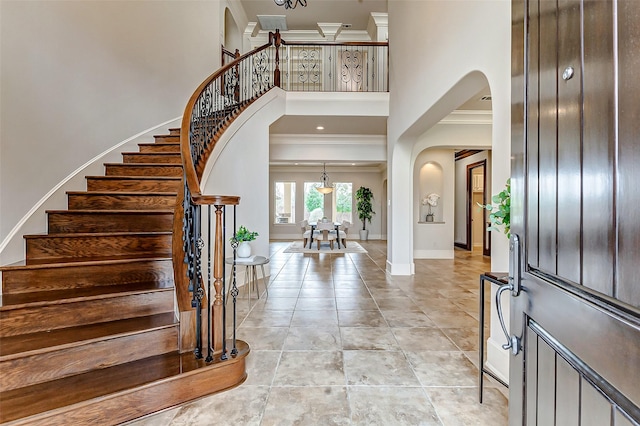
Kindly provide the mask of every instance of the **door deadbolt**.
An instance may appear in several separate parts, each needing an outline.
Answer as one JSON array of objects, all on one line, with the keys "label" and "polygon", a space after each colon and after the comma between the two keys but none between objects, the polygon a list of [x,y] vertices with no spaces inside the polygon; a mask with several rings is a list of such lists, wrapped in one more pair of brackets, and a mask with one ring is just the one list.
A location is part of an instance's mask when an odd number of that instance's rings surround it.
[{"label": "door deadbolt", "polygon": [[571,79],[573,77],[574,73],[574,68],[570,66],[566,67],[562,74],[562,78],[566,81]]}]

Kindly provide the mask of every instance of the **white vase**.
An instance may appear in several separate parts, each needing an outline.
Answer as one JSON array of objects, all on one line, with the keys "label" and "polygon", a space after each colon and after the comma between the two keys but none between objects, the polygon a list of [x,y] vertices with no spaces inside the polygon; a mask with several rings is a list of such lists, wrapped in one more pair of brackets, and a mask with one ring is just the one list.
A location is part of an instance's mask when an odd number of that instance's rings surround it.
[{"label": "white vase", "polygon": [[237,256],[241,258],[246,258],[251,256],[251,246],[249,242],[247,241],[243,241],[238,245],[237,252]]},{"label": "white vase", "polygon": [[361,241],[367,241],[368,239],[368,230],[359,230],[360,238]]}]

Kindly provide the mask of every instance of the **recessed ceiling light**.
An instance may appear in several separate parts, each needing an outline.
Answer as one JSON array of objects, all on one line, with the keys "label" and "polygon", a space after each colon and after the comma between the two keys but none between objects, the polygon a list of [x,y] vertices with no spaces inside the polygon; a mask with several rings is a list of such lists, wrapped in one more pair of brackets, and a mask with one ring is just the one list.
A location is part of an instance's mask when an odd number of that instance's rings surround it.
[{"label": "recessed ceiling light", "polygon": [[317,126],[316,129],[319,130],[324,130],[324,126]]},{"label": "recessed ceiling light", "polygon": [[355,166],[357,164],[355,163],[351,163],[352,166]]}]

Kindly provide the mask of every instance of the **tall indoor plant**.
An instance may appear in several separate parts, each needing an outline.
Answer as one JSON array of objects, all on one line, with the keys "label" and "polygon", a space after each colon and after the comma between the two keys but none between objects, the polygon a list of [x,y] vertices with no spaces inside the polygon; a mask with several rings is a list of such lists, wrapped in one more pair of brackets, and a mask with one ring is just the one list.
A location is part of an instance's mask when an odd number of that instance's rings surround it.
[{"label": "tall indoor plant", "polygon": [[360,239],[364,241],[368,240],[368,231],[366,228],[366,222],[371,223],[372,218],[375,213],[373,210],[372,199],[373,201],[373,194],[369,188],[361,186],[356,192],[356,200],[357,202],[356,207],[358,214],[359,219],[362,221],[362,230],[360,230]]}]

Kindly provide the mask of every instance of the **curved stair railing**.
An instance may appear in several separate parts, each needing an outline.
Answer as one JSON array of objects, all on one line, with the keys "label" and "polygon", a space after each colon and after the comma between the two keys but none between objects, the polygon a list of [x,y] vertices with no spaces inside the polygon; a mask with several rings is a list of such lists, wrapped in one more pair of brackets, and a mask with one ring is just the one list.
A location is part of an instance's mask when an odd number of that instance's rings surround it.
[{"label": "curved stair railing", "polygon": [[[173,260],[176,294],[181,326],[180,351],[193,350],[197,359],[205,356],[203,348],[206,340],[206,362],[212,361],[217,357],[223,360],[227,358],[226,314],[225,251],[227,205],[233,207],[233,235],[235,235],[235,210],[240,201],[240,196],[203,195],[200,183],[207,161],[221,135],[245,108],[279,83],[278,52],[280,41],[280,33],[270,33],[268,43],[235,59],[207,78],[196,90],[186,106],[181,126],[181,153],[184,171],[182,188],[178,194],[173,229]],[[235,280],[235,247],[233,247],[232,283],[229,293],[233,299],[233,333],[231,355],[237,353],[235,336],[236,300],[238,292]],[[207,265],[202,265],[202,250],[208,250]],[[204,231],[201,223],[206,223]]]},{"label": "curved stair railing", "polygon": [[[275,86],[294,91],[334,91],[388,92],[388,42],[306,44],[300,43],[285,43],[277,31],[269,34],[268,43],[235,59],[207,78],[196,90],[187,104],[181,125],[180,144],[184,174],[182,187],[178,195],[173,227],[173,260],[176,294],[181,326],[180,351],[193,350],[197,359],[205,357],[203,347],[206,341],[206,361],[228,358],[226,313],[227,297],[231,295],[233,309],[230,355],[236,354],[236,306],[238,291],[236,283],[236,245],[232,245],[233,257],[230,284],[225,282],[225,251],[227,207],[233,207],[233,236],[236,230],[235,213],[240,201],[238,196],[207,195],[202,193],[200,182],[208,160],[221,135],[245,108]],[[207,250],[206,269],[202,263],[203,250]]]}]

